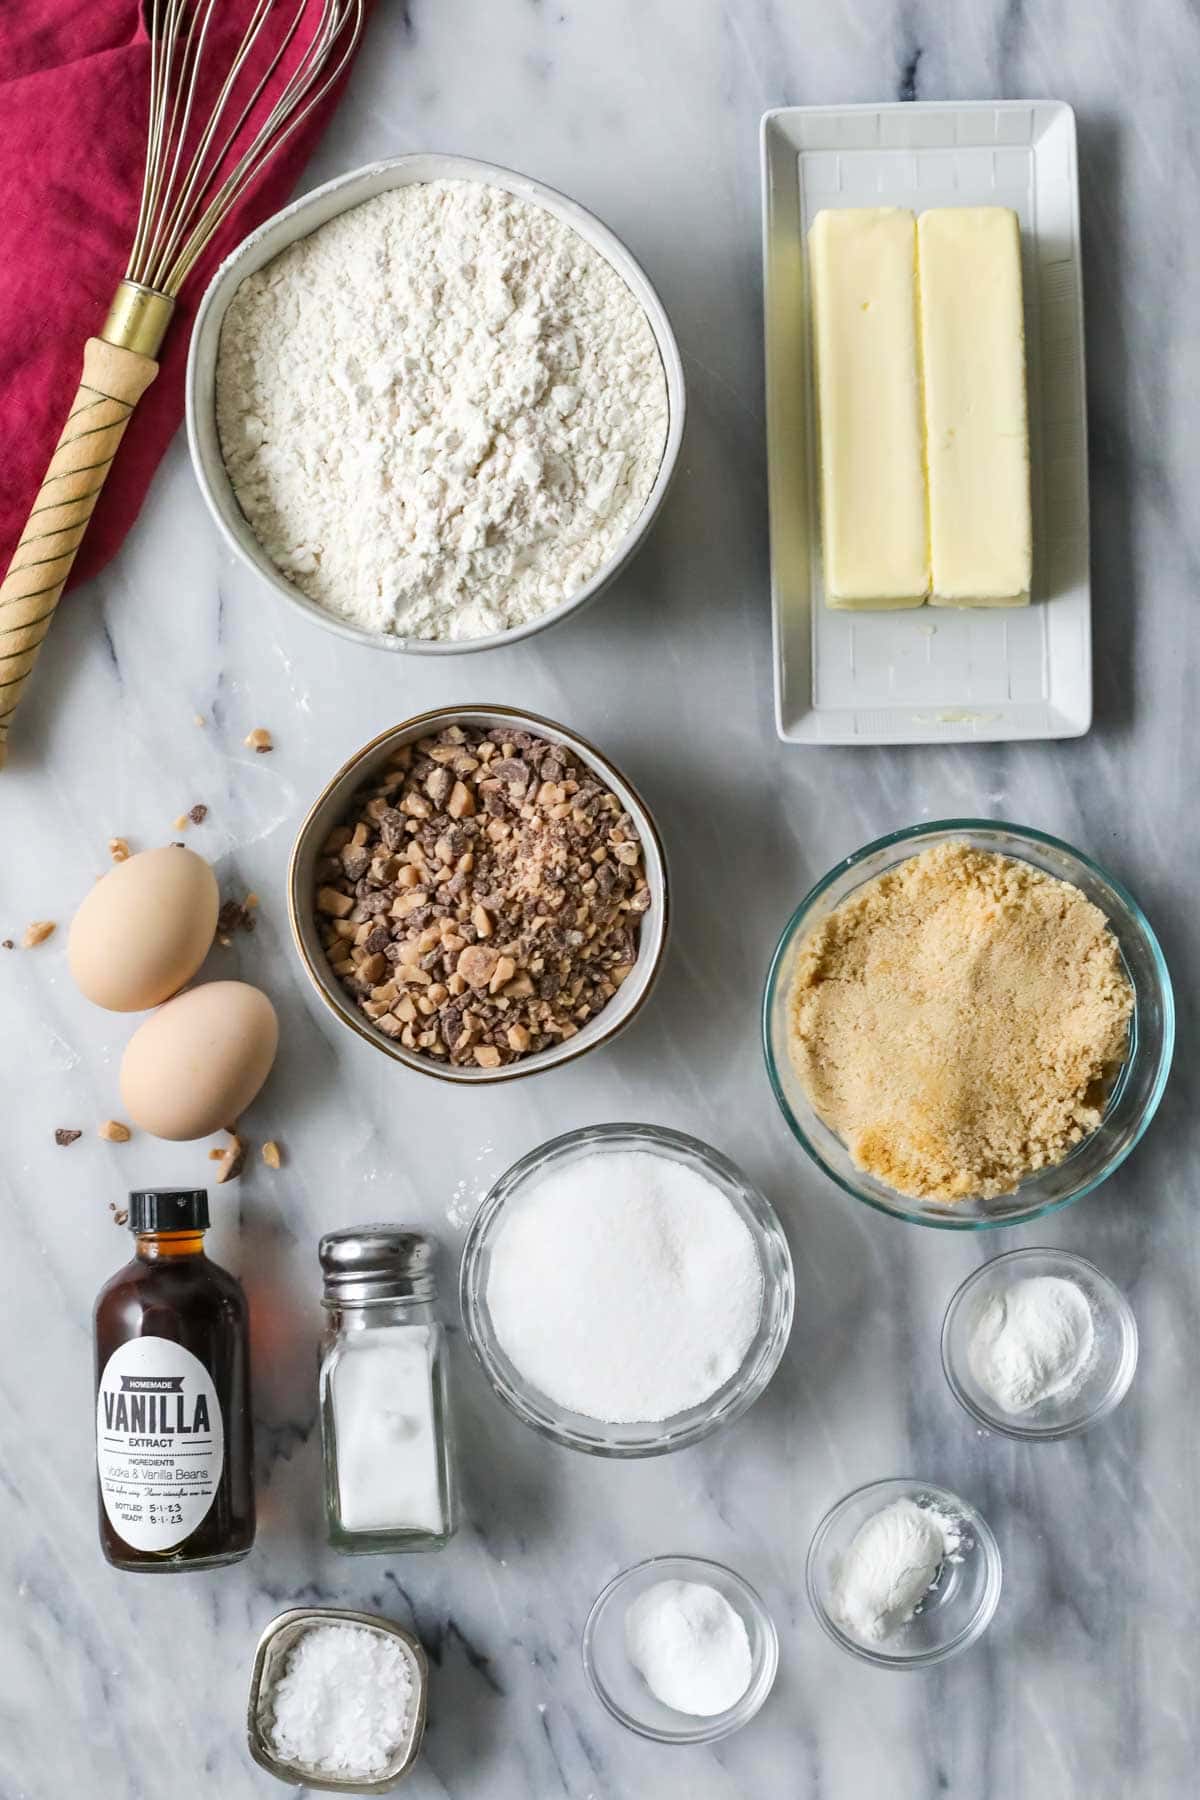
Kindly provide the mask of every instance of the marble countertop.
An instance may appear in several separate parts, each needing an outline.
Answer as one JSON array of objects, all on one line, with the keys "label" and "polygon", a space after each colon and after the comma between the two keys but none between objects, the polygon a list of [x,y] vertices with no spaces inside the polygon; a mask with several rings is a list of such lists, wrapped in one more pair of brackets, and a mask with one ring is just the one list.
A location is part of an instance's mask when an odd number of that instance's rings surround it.
[{"label": "marble countertop", "polygon": [[[195,801],[211,809],[188,839],[216,861],[225,894],[260,893],[260,926],[211,963],[268,987],[285,1024],[279,1068],[246,1124],[287,1148],[281,1173],[255,1163],[216,1196],[212,1252],[244,1277],[254,1310],[260,1534],[251,1559],[219,1573],[140,1581],[108,1569],[95,1542],[90,1305],[128,1249],[110,1214],[132,1184],[205,1180],[205,1146],[101,1143],[94,1126],[113,1113],[125,1022],[87,1007],[66,976],[63,931],[37,951],[0,954],[5,1239],[0,1470],[0,1792],[6,1800],[266,1800],[280,1789],[247,1756],[242,1718],[253,1642],[274,1612],[306,1600],[380,1609],[418,1629],[434,1663],[430,1730],[410,1800],[924,1800],[941,1793],[972,1800],[1175,1800],[1194,1793],[1199,1730],[1196,1343],[1194,844],[1185,733],[1197,690],[1194,327],[1200,180],[1190,69],[1200,48],[1196,15],[1163,0],[1086,8],[836,0],[827,5],[412,0],[379,7],[345,101],[305,184],[396,151],[436,147],[516,166],[578,197],[626,239],[664,296],[685,358],[691,413],[679,477],[653,540],[616,589],[580,619],[504,653],[424,662],[361,651],[286,613],[218,544],[178,437],[120,559],[63,606],[12,739],[0,884],[2,935],[69,912],[105,865],[109,836],[157,844]],[[781,747],[772,726],[761,371],[758,116],[781,102],[1060,96],[1079,110],[1091,418],[1096,726],[1077,743],[819,752]],[[1047,1223],[1002,1234],[959,1236],[904,1227],[856,1205],[816,1174],[789,1137],[767,1088],[757,1038],[757,1002],[769,949],[797,897],[834,861],[875,835],[925,817],[1000,816],[1054,831],[1096,855],[1136,891],[1163,940],[1182,1007],[1177,1071],[1149,1138],[1104,1189]],[[447,1316],[465,1221],[491,1179],[536,1142],[576,1124],[628,1117],[705,1136],[743,1165],[779,1208],[795,1254],[799,1305],[789,1351],[765,1398],[708,1444],[646,1464],[603,1464],[545,1444],[510,1419],[454,1341],[467,1519],[456,1543],[438,1557],[341,1560],[322,1543],[314,1389],[318,1233],[378,1215],[412,1220],[443,1237]],[[657,998],[616,1045],[556,1075],[466,1097],[396,1069],[317,1011],[287,938],[283,872],[297,818],[332,770],[369,735],[422,707],[459,700],[518,703],[569,723],[606,748],[655,808],[671,855],[677,918]],[[1027,1448],[980,1433],[954,1404],[939,1369],[938,1326],[952,1288],[984,1257],[1040,1241],[1083,1251],[1126,1289],[1142,1327],[1142,1363],[1129,1399],[1105,1426],[1074,1442]],[[962,1491],[992,1522],[1005,1559],[1005,1592],[987,1638],[957,1662],[909,1679],[854,1664],[822,1635],[803,1595],[803,1556],[819,1515],[852,1485],[909,1472]],[[614,1571],[658,1550],[726,1560],[762,1591],[780,1627],[782,1657],[776,1690],[750,1729],[710,1749],[671,1750],[638,1741],[605,1715],[584,1685],[578,1635],[592,1599]],[[275,753],[256,758],[241,741],[257,725],[272,731]],[[54,1146],[56,1126],[84,1130],[69,1150]]]}]

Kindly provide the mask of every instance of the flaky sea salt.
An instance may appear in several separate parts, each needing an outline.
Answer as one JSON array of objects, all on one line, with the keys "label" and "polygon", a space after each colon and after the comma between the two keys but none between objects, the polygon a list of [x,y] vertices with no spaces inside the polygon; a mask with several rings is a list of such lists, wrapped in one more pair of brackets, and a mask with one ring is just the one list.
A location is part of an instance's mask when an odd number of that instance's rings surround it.
[{"label": "flaky sea salt", "polygon": [[351,1779],[377,1777],[387,1768],[405,1738],[414,1691],[409,1657],[400,1643],[386,1633],[361,1626],[329,1623],[306,1630],[288,1656],[283,1675],[271,1694],[272,1719],[267,1734],[275,1757],[315,1773]]}]

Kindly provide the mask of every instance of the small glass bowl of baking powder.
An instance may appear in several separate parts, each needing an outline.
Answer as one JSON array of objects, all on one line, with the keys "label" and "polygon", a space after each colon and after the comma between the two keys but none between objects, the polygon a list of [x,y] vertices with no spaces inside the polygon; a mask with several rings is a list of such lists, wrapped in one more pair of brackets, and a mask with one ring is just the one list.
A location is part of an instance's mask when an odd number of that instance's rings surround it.
[{"label": "small glass bowl of baking powder", "polygon": [[[910,1477],[876,1481],[851,1492],[825,1515],[814,1534],[807,1559],[806,1584],[811,1605],[822,1628],[844,1651],[875,1666],[903,1670],[924,1668],[957,1655],[979,1639],[990,1624],[999,1601],[1002,1581],[1001,1555],[995,1537],[979,1511],[953,1493]],[[860,1531],[876,1516],[899,1501],[908,1501],[941,1517],[948,1529],[948,1551],[912,1617],[878,1641],[867,1641],[848,1630],[837,1601],[844,1562]]]},{"label": "small glass bowl of baking powder", "polygon": [[[1135,1316],[1125,1296],[1105,1274],[1077,1254],[1048,1248],[1028,1248],[997,1256],[975,1271],[956,1289],[946,1313],[941,1336],[942,1362],[949,1388],[965,1411],[982,1427],[1025,1442],[1051,1441],[1081,1433],[1112,1412],[1126,1395],[1137,1367],[1139,1340]],[[971,1352],[981,1325],[1016,1284],[1047,1277],[1072,1284],[1083,1296],[1091,1315],[1090,1343],[1077,1371],[1056,1391],[1010,1412],[979,1378],[980,1355]]]},{"label": "small glass bowl of baking powder", "polygon": [[[581,1647],[585,1673],[594,1693],[611,1715],[636,1735],[661,1743],[690,1744],[713,1742],[738,1730],[757,1714],[770,1692],[776,1676],[779,1653],[777,1630],[761,1598],[740,1575],[716,1562],[690,1556],[664,1555],[652,1557],[621,1572],[601,1591],[586,1621]],[[706,1716],[685,1714],[659,1701],[635,1668],[625,1647],[626,1614],[642,1593],[661,1582],[697,1582],[716,1590],[741,1618],[749,1641],[751,1664],[750,1682],[736,1704],[723,1712]]]}]

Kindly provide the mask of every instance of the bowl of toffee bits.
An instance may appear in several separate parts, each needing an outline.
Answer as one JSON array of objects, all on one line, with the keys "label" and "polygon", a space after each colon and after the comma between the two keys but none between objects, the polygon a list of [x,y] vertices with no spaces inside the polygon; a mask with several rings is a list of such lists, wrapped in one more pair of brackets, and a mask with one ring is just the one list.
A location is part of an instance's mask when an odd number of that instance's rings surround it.
[{"label": "bowl of toffee bits", "polygon": [[637,792],[593,746],[552,721],[499,706],[430,711],[384,733],[363,747],[328,783],[299,830],[289,869],[289,909],[294,940],[313,986],[339,1019],[362,1038],[408,1068],[468,1084],[504,1080],[558,1066],[613,1038],[639,1011],[655,981],[665,948],[668,912],[665,857],[655,825]]}]

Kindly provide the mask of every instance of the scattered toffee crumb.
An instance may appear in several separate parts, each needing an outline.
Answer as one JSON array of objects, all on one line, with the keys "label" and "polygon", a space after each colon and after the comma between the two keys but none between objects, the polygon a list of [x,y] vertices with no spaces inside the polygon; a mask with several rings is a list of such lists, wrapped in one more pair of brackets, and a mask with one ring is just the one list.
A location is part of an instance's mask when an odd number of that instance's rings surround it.
[{"label": "scattered toffee crumb", "polygon": [[260,754],[268,753],[274,748],[270,732],[263,728],[254,728],[244,740],[245,746],[254,750]]},{"label": "scattered toffee crumb", "polygon": [[0,944],[0,948],[7,950],[11,950],[15,948],[14,940],[10,938],[5,938]]},{"label": "scattered toffee crumb", "polygon": [[231,1141],[227,1147],[211,1149],[209,1153],[210,1159],[220,1164],[216,1179],[219,1185],[235,1178],[242,1174],[249,1148],[248,1142],[229,1126],[225,1130]]},{"label": "scattered toffee crumb", "polygon": [[282,1161],[281,1148],[276,1140],[268,1140],[262,1147],[262,1160],[269,1167],[275,1170],[280,1169]]},{"label": "scattered toffee crumb", "polygon": [[122,837],[112,837],[108,843],[108,850],[111,858],[114,863],[122,862],[130,857],[131,851],[128,841]]},{"label": "scattered toffee crumb", "polygon": [[110,1119],[102,1123],[98,1128],[98,1136],[109,1142],[116,1143],[128,1142],[132,1134],[129,1127],[119,1121]]},{"label": "scattered toffee crumb", "polygon": [[127,1225],[129,1216],[127,1209],[118,1209],[113,1202],[109,1202],[109,1208],[113,1215],[113,1222],[117,1225],[122,1227]]},{"label": "scattered toffee crumb", "polygon": [[56,931],[56,922],[47,920],[33,921],[26,929],[23,939],[23,947],[28,948],[36,947],[48,939]]},{"label": "scattered toffee crumb", "polygon": [[69,1128],[56,1128],[54,1134],[55,1141],[58,1146],[65,1147],[71,1145],[82,1136],[81,1130]]},{"label": "scattered toffee crumb", "polygon": [[252,933],[257,925],[253,907],[257,905],[257,896],[248,896],[245,901],[231,899],[224,902],[219,911],[217,926],[217,932],[223,944],[228,944],[231,934],[236,930]]}]

